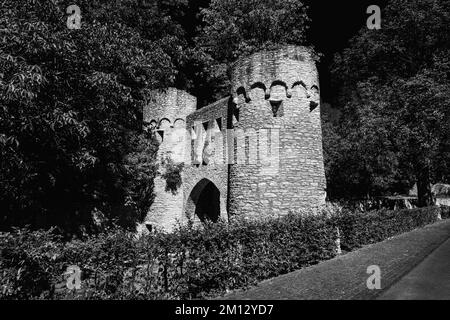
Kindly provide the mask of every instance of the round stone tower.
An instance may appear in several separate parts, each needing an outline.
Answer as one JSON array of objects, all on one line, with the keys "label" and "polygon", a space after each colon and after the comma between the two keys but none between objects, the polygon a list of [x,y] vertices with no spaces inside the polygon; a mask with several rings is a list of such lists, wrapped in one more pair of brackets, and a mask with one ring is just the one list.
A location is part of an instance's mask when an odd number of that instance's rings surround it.
[{"label": "round stone tower", "polygon": [[[169,88],[165,90],[157,90],[152,92],[149,100],[143,111],[144,125],[150,130],[154,131],[155,135],[159,142],[159,146],[157,154],[157,159],[160,173],[165,172],[163,162],[169,159],[175,164],[184,162],[190,158],[188,154],[190,141],[187,136],[186,123],[186,117],[196,110],[196,98],[184,91],[173,88]],[[181,220],[181,214],[183,206],[183,193],[181,188],[176,192],[166,191],[166,182],[159,173],[154,180],[154,187],[155,199],[146,218],[144,223],[148,226],[161,228],[167,230],[171,230],[178,220]]]},{"label": "round stone tower", "polygon": [[232,93],[235,104],[234,110],[230,110],[231,125],[234,130],[234,157],[231,161],[229,176],[229,213],[255,217],[263,215],[274,216],[285,214],[291,211],[295,213],[308,213],[315,207],[324,202],[326,184],[323,161],[320,110],[319,80],[313,51],[307,47],[287,46],[277,50],[259,52],[237,61],[232,67]]}]

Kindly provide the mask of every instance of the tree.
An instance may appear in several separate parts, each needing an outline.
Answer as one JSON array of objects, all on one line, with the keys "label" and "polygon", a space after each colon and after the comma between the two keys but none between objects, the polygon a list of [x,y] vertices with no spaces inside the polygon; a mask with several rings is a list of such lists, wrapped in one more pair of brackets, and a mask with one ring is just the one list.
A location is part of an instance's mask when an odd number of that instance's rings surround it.
[{"label": "tree", "polygon": [[[366,166],[362,177],[357,183],[371,190],[377,185],[377,180],[392,187],[401,182],[401,177],[414,176],[418,186],[419,205],[423,206],[432,204],[430,182],[439,173],[441,177],[449,174],[441,172],[445,166],[436,166],[436,159],[449,162],[448,153],[443,153],[443,147],[448,145],[450,98],[450,71],[449,67],[450,47],[449,31],[450,23],[450,1],[426,0],[392,0],[382,13],[382,25],[380,30],[362,29],[358,35],[352,39],[348,48],[335,57],[333,72],[336,84],[341,89],[337,103],[342,107],[343,116],[338,133],[347,141],[356,147],[352,149],[352,154],[343,156],[338,162],[345,160],[348,156],[356,158],[358,163]],[[343,166],[343,169],[354,170],[355,167]],[[402,185],[409,184],[407,180]]]},{"label": "tree", "polygon": [[200,13],[202,17],[202,24],[197,38],[193,56],[195,64],[199,66],[197,76],[202,82],[207,84],[203,91],[208,91],[212,93],[212,98],[218,99],[228,93],[229,83],[228,72],[230,64],[240,57],[245,56],[260,50],[274,49],[279,46],[288,44],[301,45],[306,44],[306,34],[309,24],[309,19],[307,15],[307,7],[299,0],[212,0],[208,7],[202,9]]},{"label": "tree", "polygon": [[[92,212],[101,210],[109,219],[119,218],[112,208],[124,205],[128,195],[139,194],[129,182],[140,168],[144,171],[143,178],[150,186],[153,167],[140,166],[138,161],[131,161],[126,155],[144,148],[135,137],[141,133],[141,111],[146,99],[145,93],[150,89],[166,87],[174,83],[181,54],[182,32],[166,13],[170,11],[169,5],[182,6],[183,1],[166,1],[164,5],[154,1],[147,1],[144,8],[136,10],[137,2],[129,0],[112,2],[83,0],[77,1],[82,11],[81,29],[68,30],[66,9],[71,2],[60,0],[0,0],[0,9],[0,225],[4,228],[14,225],[30,224],[35,227],[60,226],[73,233],[82,225],[89,227],[92,223]],[[157,23],[160,28],[153,32],[147,28],[147,23]],[[136,162],[138,167],[130,168]]]},{"label": "tree", "polygon": [[224,1],[212,0],[210,6],[202,11],[204,26],[199,40],[202,46],[219,62],[232,61],[241,56],[250,54],[258,50],[267,49],[281,44],[303,44],[305,40],[305,33],[308,27],[309,20],[306,11],[306,7],[302,2],[294,0],[230,0]]}]

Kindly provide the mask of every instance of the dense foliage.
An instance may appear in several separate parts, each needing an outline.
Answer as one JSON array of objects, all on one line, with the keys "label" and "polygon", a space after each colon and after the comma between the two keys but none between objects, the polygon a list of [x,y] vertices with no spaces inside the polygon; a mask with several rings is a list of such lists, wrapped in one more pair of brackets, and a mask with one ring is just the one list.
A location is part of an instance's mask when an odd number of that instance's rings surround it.
[{"label": "dense foliage", "polygon": [[[222,295],[228,290],[247,287],[258,281],[283,274],[334,257],[336,253],[337,228],[339,232],[342,250],[349,251],[425,225],[436,221],[441,208],[432,207],[412,210],[360,212],[345,210],[324,212],[321,216],[304,217],[292,214],[281,218],[264,221],[235,221],[229,224],[219,223],[208,225],[204,228],[196,228],[191,225],[180,227],[172,234],[156,233],[136,239],[133,234],[120,229],[106,231],[98,235],[63,243],[50,232],[22,230],[0,234],[0,298],[7,299],[41,298],[110,299],[159,299],[202,298]],[[66,286],[68,275],[63,275],[69,266],[78,266],[81,270],[81,290],[69,291]],[[448,216],[448,210],[443,208],[441,216]]]},{"label": "dense foliage", "polygon": [[450,217],[450,206],[441,206],[441,218],[444,219],[449,219]]},{"label": "dense foliage", "polygon": [[337,216],[337,224],[339,227],[341,238],[341,249],[347,251],[351,251],[359,248],[364,245],[375,243],[396,235],[412,230],[419,227],[435,222],[440,212],[443,219],[442,214],[446,212],[446,208],[432,207],[427,208],[405,209],[396,211],[383,209],[375,211],[370,211],[362,214],[354,211],[345,211]]},{"label": "dense foliage", "polygon": [[163,172],[161,172],[161,176],[166,182],[165,191],[173,194],[177,194],[179,189],[182,184],[182,171],[184,167],[184,163],[175,163],[172,159],[168,158],[161,163]]},{"label": "dense foliage", "polygon": [[207,7],[202,8],[200,12],[202,19],[198,35],[195,39],[195,59],[193,59],[200,68],[197,78],[203,82],[204,89],[211,92],[210,97],[217,99],[229,94],[229,67],[239,57],[245,56],[260,50],[269,50],[285,44],[302,45],[308,43],[306,35],[310,22],[307,12],[308,7],[300,0],[212,0]]},{"label": "dense foliage", "polygon": [[309,19],[306,12],[307,8],[301,1],[293,0],[230,0],[224,1],[212,0],[210,6],[202,10],[205,25],[199,38],[202,47],[215,59],[220,62],[231,62],[239,57],[244,56],[259,50],[268,49],[278,45],[291,44],[301,45],[305,43]]},{"label": "dense foliage", "polygon": [[[96,222],[114,220],[122,225],[133,226],[133,222],[140,219],[152,203],[153,179],[157,170],[153,163],[156,148],[141,131],[142,107],[150,97],[151,89],[173,86],[188,90],[199,97],[200,105],[227,93],[227,65],[239,54],[281,43],[301,43],[307,22],[304,5],[299,2],[274,0],[255,3],[250,0],[236,2],[172,0],[163,1],[151,0],[140,1],[130,0],[80,0],[75,2],[81,11],[81,29],[68,29],[67,22],[70,13],[65,10],[74,3],[67,0],[0,0],[0,226],[4,230],[12,226],[29,224],[34,227],[59,226],[64,233],[96,232]],[[211,31],[221,23],[227,23],[234,19],[230,11],[239,2],[238,21],[219,35]],[[231,48],[233,54],[222,57],[216,56],[223,48]],[[168,176],[169,186],[178,184],[175,174]],[[241,37],[231,39],[232,35],[236,30]],[[238,48],[240,42],[246,48]]]},{"label": "dense foliage", "polygon": [[[155,2],[141,9],[136,1],[126,0],[116,2],[81,0],[77,2],[82,11],[81,29],[69,29],[66,24],[69,1],[1,0],[0,11],[0,187],[1,227],[29,224],[38,227],[57,225],[68,232],[78,232],[81,226],[91,232],[93,212],[121,221],[139,217],[143,209],[147,210],[151,202],[151,188],[154,169],[151,165],[154,152],[141,132],[141,112],[148,90],[173,84],[177,73],[177,65],[182,57],[179,51],[182,41],[178,37],[181,33],[167,14],[176,14],[174,7],[181,6],[183,2],[172,1],[168,8]],[[148,163],[139,166],[139,149]],[[141,200],[135,199],[143,193],[147,194]],[[134,199],[133,206],[127,205]]]},{"label": "dense foliage", "polygon": [[432,0],[391,0],[382,13],[382,25],[380,30],[371,30],[364,28],[350,42],[350,46],[334,58],[333,79],[340,91],[336,103],[341,112],[340,120],[336,126],[327,126],[324,132],[324,142],[328,157],[327,162],[330,194],[336,197],[376,195],[388,193],[405,193],[417,181],[419,205],[424,206],[432,202],[430,183],[449,181],[450,143],[450,40],[448,31],[450,27],[450,1]]},{"label": "dense foliage", "polygon": [[[81,29],[67,28],[67,7],[73,3],[67,0],[0,0],[0,230],[29,224],[33,228],[59,227],[59,231],[68,235],[97,232],[112,222],[131,228],[145,215],[153,201],[153,179],[159,172],[153,161],[157,147],[141,128],[142,109],[152,89],[175,86],[199,97],[199,107],[228,93],[228,67],[239,56],[285,44],[310,44],[307,33],[310,21],[305,1],[283,0],[201,0],[197,1],[181,0],[76,0],[81,12]],[[342,114],[337,122],[325,121],[323,126],[328,194],[333,198],[346,198],[406,192],[417,180],[420,205],[430,204],[429,182],[450,182],[450,123],[449,0],[392,0],[382,13],[382,28],[378,30],[363,29],[335,59],[333,78],[339,91],[335,104]],[[176,192],[180,184],[181,166],[172,165],[163,174],[169,190]]]}]

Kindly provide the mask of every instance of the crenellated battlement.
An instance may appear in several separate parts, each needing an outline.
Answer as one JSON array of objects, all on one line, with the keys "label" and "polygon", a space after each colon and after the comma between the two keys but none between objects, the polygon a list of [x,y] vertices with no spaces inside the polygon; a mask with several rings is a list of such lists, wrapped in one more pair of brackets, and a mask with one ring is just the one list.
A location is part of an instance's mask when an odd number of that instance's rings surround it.
[{"label": "crenellated battlement", "polygon": [[160,130],[165,130],[171,127],[185,127],[186,119],[188,115],[196,111],[197,99],[185,91],[170,87],[164,90],[155,90],[150,93],[148,102],[143,111],[143,116],[144,126],[149,126],[153,129]]},{"label": "crenellated battlement", "polygon": [[287,46],[276,50],[259,52],[239,60],[233,64],[231,74],[231,92],[235,102],[238,103],[241,97],[247,103],[253,99],[278,100],[282,100],[292,98],[309,98],[319,89],[318,74],[315,62],[315,54],[311,48],[292,46]]},{"label": "crenellated battlement", "polygon": [[165,182],[159,175],[155,180],[155,200],[146,219],[147,223],[171,230],[177,221],[182,222],[192,219],[197,223],[207,220],[216,221],[220,218],[225,220],[234,215],[242,215],[247,217],[276,216],[294,212],[311,211],[325,200],[325,179],[322,150],[319,80],[314,51],[307,47],[286,46],[276,50],[259,52],[240,59],[232,66],[231,95],[196,111],[196,98],[181,90],[170,88],[165,91],[155,91],[144,111],[145,126],[150,126],[160,140],[158,156],[170,157],[177,162],[183,162],[182,185],[176,194],[165,191]]}]

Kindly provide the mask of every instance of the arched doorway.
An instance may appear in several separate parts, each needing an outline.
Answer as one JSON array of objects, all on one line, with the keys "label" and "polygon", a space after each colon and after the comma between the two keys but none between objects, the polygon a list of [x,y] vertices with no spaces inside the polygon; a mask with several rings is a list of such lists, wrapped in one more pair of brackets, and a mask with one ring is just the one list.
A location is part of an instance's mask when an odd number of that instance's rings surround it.
[{"label": "arched doorway", "polygon": [[198,219],[202,222],[210,221],[213,222],[217,222],[220,216],[220,192],[214,183],[207,179],[201,179],[195,186],[192,190],[189,196],[186,208],[186,213],[187,217],[196,220]]}]

